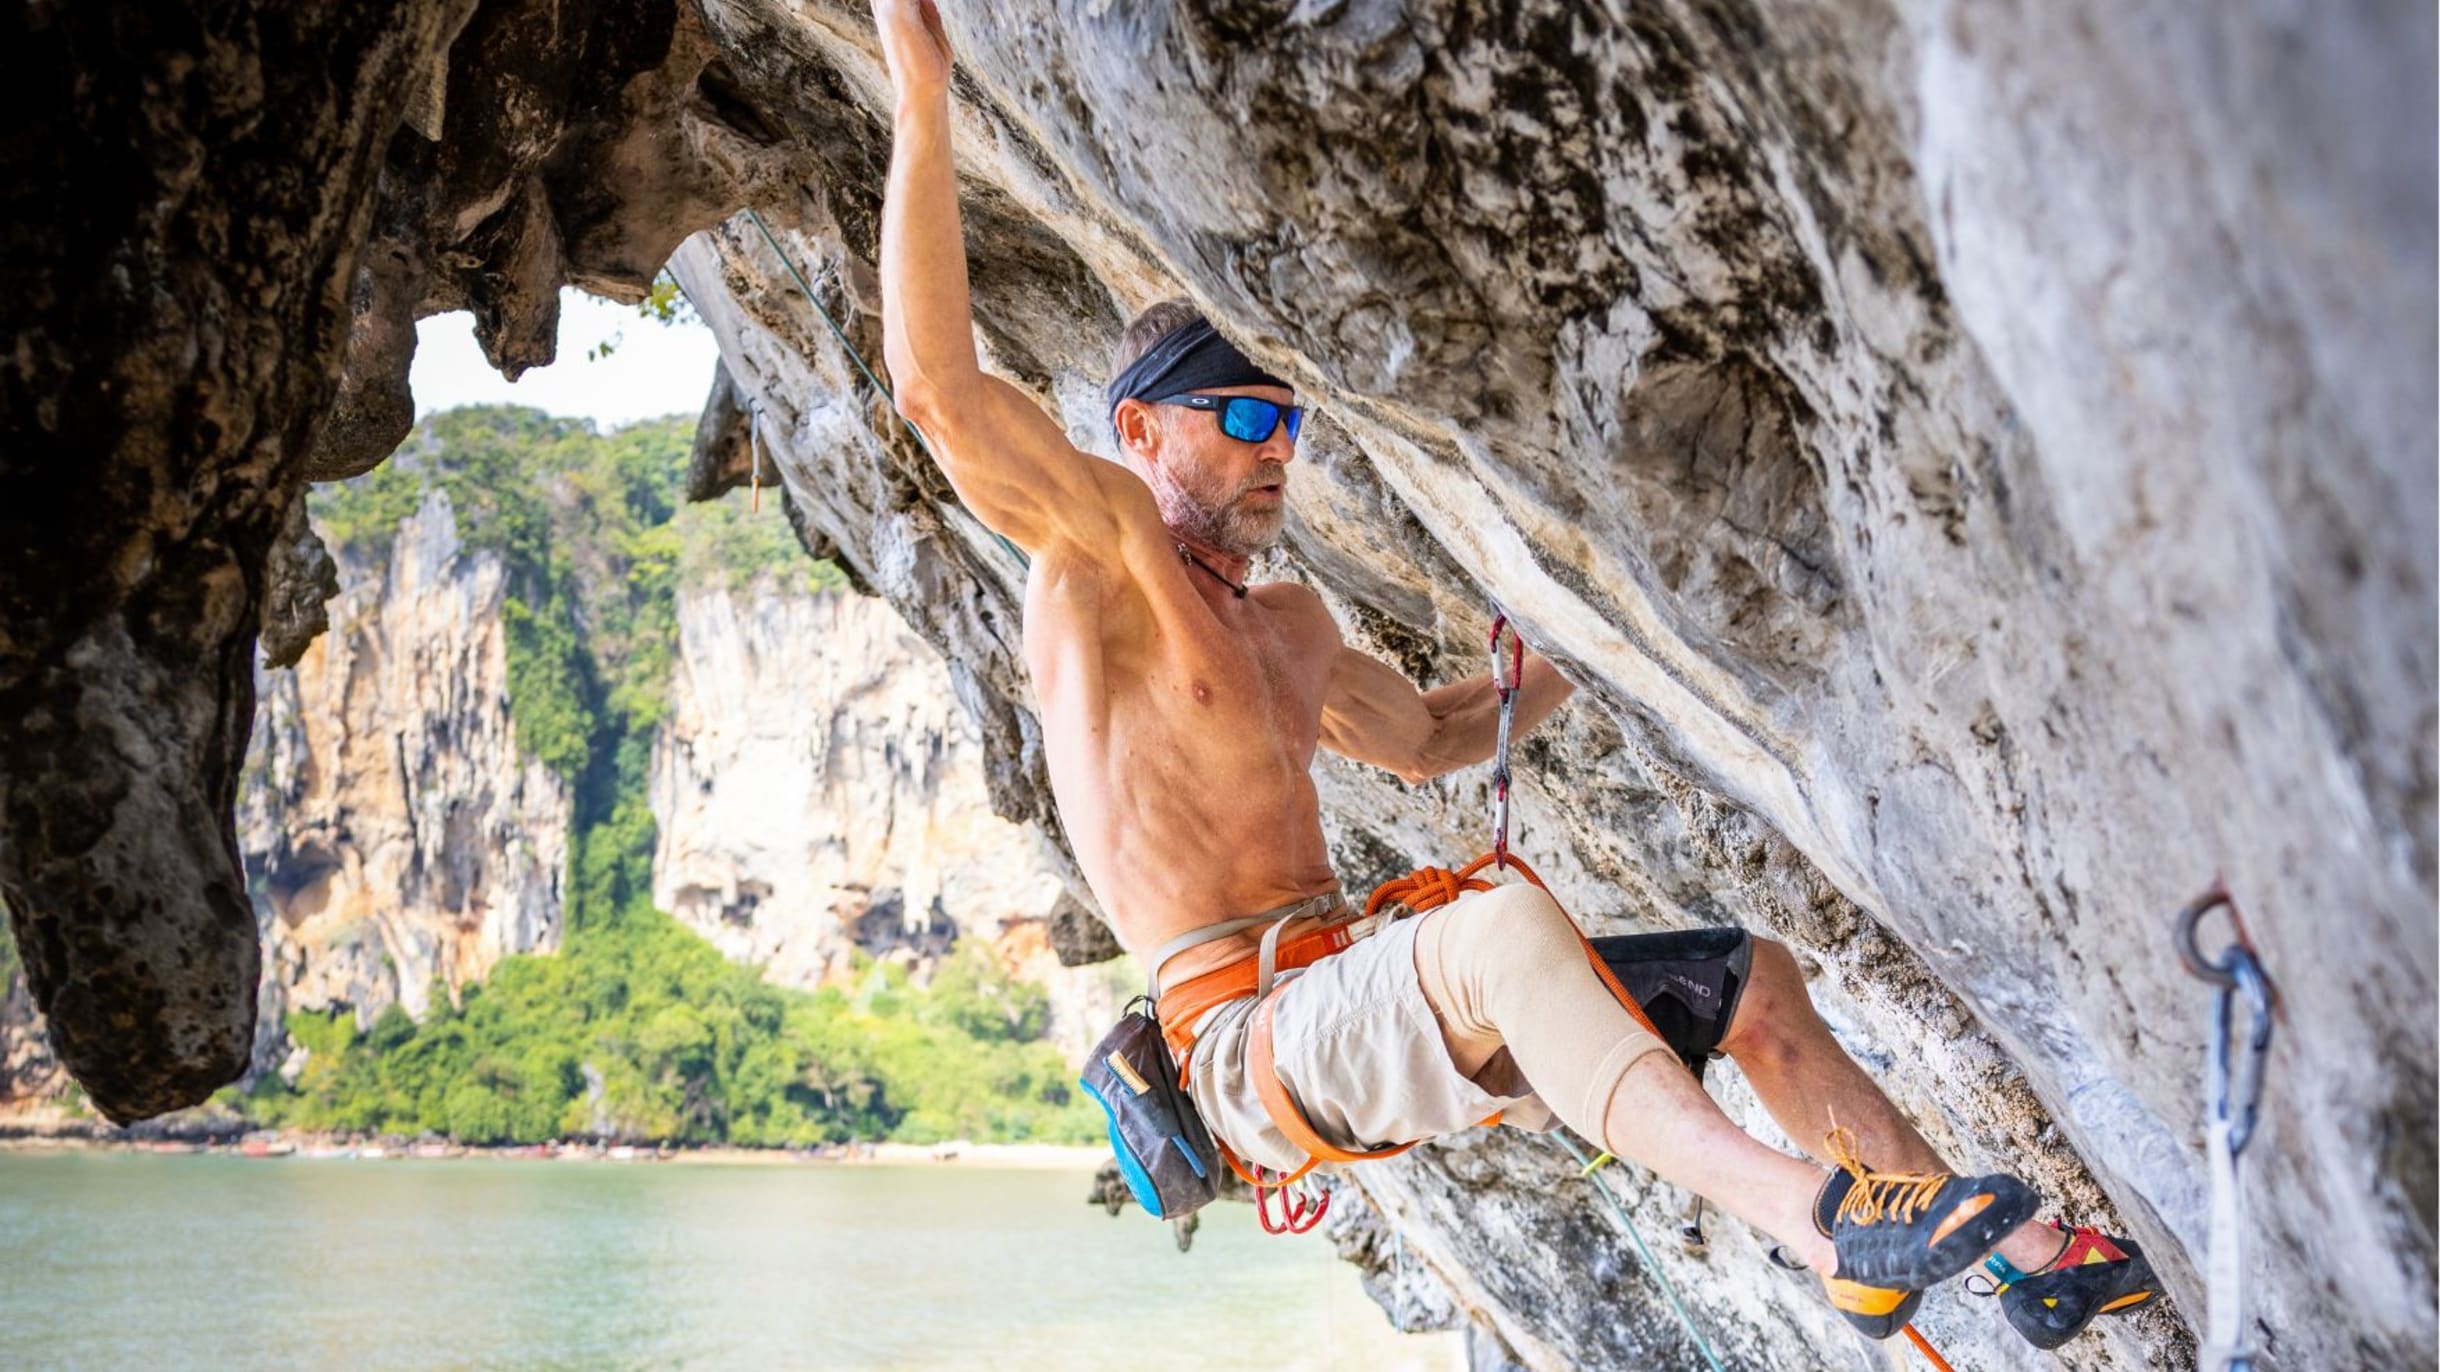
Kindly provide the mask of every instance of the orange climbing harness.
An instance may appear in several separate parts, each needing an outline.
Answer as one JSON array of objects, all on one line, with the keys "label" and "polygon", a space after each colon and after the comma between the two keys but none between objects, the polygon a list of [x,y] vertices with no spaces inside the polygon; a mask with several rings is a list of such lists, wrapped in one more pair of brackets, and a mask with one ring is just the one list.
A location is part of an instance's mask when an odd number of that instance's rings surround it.
[{"label": "orange climbing harness", "polygon": [[[1316,1132],[1277,1075],[1272,1020],[1284,985],[1278,974],[1302,970],[1396,920],[1441,908],[1466,894],[1493,890],[1496,883],[1480,874],[1488,867],[1511,869],[1548,894],[1537,873],[1508,851],[1509,805],[1508,754],[1514,708],[1522,677],[1523,647],[1501,615],[1492,628],[1493,684],[1500,706],[1494,773],[1495,837],[1492,849],[1457,870],[1426,866],[1379,886],[1370,894],[1362,916],[1337,920],[1278,943],[1269,960],[1253,952],[1160,994],[1156,1011],[1184,1079],[1189,1075],[1197,1027],[1210,1009],[1246,996],[1258,996],[1248,1044],[1248,1070],[1271,1123],[1308,1158],[1302,1166],[1280,1175],[1243,1162],[1217,1138],[1223,1161],[1255,1190],[1258,1218],[1267,1232],[1303,1233],[1316,1225],[1328,1208],[1328,1195],[1309,1200],[1287,1190],[1321,1162],[1348,1163],[1393,1157],[1414,1146],[1413,1141],[1370,1150],[1340,1148]],[[1658,1040],[1659,1032],[1578,928],[1585,956],[1612,995]],[[1267,1201],[1270,1191],[1280,1194],[1283,1217],[1275,1221]],[[1499,642],[1505,631],[1514,643],[1512,655],[1503,663]],[[1482,1124],[1498,1123],[1497,1113]]]},{"label": "orange climbing harness", "polygon": [[[1288,1141],[1307,1155],[1307,1162],[1292,1171],[1275,1174],[1240,1159],[1217,1138],[1223,1160],[1255,1190],[1259,1218],[1268,1232],[1304,1232],[1319,1222],[1329,1203],[1326,1195],[1310,1200],[1287,1191],[1321,1162],[1346,1163],[1393,1157],[1413,1147],[1413,1141],[1367,1151],[1339,1147],[1319,1135],[1278,1077],[1273,1038],[1273,1014],[1286,985],[1277,974],[1303,970],[1394,921],[1438,909],[1466,894],[1492,890],[1496,883],[1479,874],[1504,860],[1496,847],[1457,870],[1426,866],[1374,889],[1361,916],[1337,920],[1278,943],[1274,959],[1274,985],[1263,987],[1259,956],[1250,953],[1160,993],[1156,1012],[1180,1069],[1181,1085],[1190,1071],[1197,1027],[1210,1009],[1244,997],[1258,995],[1248,1046],[1248,1069],[1268,1117]],[[1578,937],[1588,961],[1616,999],[1658,1039],[1659,1033],[1579,930]],[[1509,853],[1503,865],[1547,892],[1547,886],[1525,862]],[[1268,1201],[1269,1192],[1279,1192],[1284,1218],[1274,1219]],[[1496,1113],[1482,1124],[1498,1123]]]}]

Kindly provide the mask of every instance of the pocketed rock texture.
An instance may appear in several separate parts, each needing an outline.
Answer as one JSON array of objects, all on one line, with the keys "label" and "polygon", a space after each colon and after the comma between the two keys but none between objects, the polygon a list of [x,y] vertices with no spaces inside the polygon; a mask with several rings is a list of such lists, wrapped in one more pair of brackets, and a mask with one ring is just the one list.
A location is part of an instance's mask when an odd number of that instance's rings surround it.
[{"label": "pocketed rock texture", "polygon": [[[1107,346],[1130,310],[1179,288],[1326,411],[1299,466],[1282,574],[1320,586],[1357,642],[1431,681],[1478,671],[1487,605],[1499,604],[1584,690],[1524,751],[1523,846],[1596,929],[1736,920],[1797,947],[1829,1018],[1958,1164],[2020,1168],[2070,1217],[2123,1227],[2152,1253],[2176,1301],[2074,1345],[2079,1367],[2181,1366],[2202,1313],[2201,987],[2176,970],[2165,916],[2222,872],[2285,996],[2261,1138],[2247,1159],[2257,1337],[2281,1367],[2430,1366],[2433,1341],[2435,522],[2431,13],[2395,0],[2306,12],[2259,2],[2184,7],[1697,0],[1605,6],[1101,0],[950,8],[978,332],[988,358],[1098,448]],[[122,1114],[190,1097],[230,1064],[249,981],[226,822],[264,567],[296,481],[377,460],[379,425],[325,456],[339,301],[355,305],[342,395],[396,396],[403,313],[471,302],[496,360],[512,370],[548,348],[535,310],[560,278],[631,294],[665,245],[740,205],[757,208],[860,352],[879,358],[873,245],[889,100],[860,5],[703,0],[700,6],[577,6],[543,27],[516,4],[481,4],[443,69],[426,9],[358,20],[364,41],[296,51],[315,6],[209,35],[45,10],[35,70],[128,72],[158,48],[220,99],[112,105],[78,104],[61,74],[12,90],[47,119],[8,158],[87,148],[128,176],[10,221],[31,256],[0,444],[2,882],[67,1063]],[[1016,652],[1024,567],[965,514],[747,222],[730,219],[676,259],[734,384],[705,455],[734,452],[737,414],[755,415],[800,530],[940,647],[983,739],[992,803],[1058,837]],[[1663,1304],[1546,1141],[1494,1132],[1348,1174],[1463,1315],[1529,1367],[1689,1364]],[[1733,1225],[1716,1221],[1708,1257],[1658,1256],[1736,1364],[1870,1366],[1871,1354]],[[1331,762],[1321,776],[1350,882],[1481,844],[1480,775],[1414,788]],[[1961,1366],[2037,1366],[2014,1336],[1943,1292],[1922,1321]],[[1622,1184],[1647,1235],[1671,1229],[1679,1198],[1629,1173]],[[180,398],[260,419],[175,425]],[[111,329],[68,330],[95,290]],[[129,159],[167,136],[193,158]]]}]

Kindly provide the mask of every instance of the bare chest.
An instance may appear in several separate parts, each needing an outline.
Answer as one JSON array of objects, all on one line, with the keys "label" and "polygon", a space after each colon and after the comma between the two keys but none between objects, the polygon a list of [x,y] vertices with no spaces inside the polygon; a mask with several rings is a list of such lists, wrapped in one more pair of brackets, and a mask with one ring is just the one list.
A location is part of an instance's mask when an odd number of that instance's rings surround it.
[{"label": "bare chest", "polygon": [[1029,587],[1026,631],[1029,661],[1041,703],[1054,775],[1072,760],[1089,774],[1138,776],[1138,769],[1207,771],[1268,788],[1305,775],[1316,747],[1337,644],[1337,631],[1310,594],[1292,586],[1259,586],[1244,600],[1202,597],[1183,573],[1146,577],[1111,594],[1063,596],[1039,564]]},{"label": "bare chest", "polygon": [[1230,724],[1256,729],[1309,755],[1318,732],[1329,659],[1300,642],[1295,625],[1251,605],[1236,623],[1198,623],[1191,617],[1164,641],[1147,664],[1147,685],[1157,709],[1187,726]]}]

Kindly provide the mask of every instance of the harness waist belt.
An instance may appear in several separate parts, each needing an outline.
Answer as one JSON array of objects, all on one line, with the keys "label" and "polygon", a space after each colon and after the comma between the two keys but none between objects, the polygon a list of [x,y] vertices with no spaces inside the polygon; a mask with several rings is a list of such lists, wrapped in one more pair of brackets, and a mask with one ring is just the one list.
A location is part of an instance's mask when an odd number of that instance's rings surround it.
[{"label": "harness waist belt", "polygon": [[1356,943],[1388,921],[1374,914],[1338,920],[1287,939],[1275,939],[1281,925],[1299,913],[1310,913],[1312,902],[1305,902],[1282,914],[1264,939],[1264,950],[1271,952],[1267,969],[1262,954],[1252,952],[1158,993],[1155,1011],[1179,1067],[1182,1082],[1188,1074],[1197,1023],[1210,1009],[1242,997],[1268,992],[1265,983],[1280,974],[1300,970]]}]

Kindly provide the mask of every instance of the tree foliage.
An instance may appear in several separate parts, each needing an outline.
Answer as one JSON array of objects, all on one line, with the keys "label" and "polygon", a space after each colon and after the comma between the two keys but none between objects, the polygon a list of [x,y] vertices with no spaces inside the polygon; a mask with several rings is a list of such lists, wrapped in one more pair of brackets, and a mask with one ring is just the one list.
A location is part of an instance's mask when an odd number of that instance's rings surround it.
[{"label": "tree foliage", "polygon": [[1058,1049],[1040,1039],[1040,989],[1008,981],[980,948],[961,948],[928,987],[915,987],[897,964],[865,964],[854,992],[835,987],[809,994],[770,986],[663,913],[641,906],[604,925],[573,932],[561,954],[513,956],[419,1025],[393,1006],[360,1037],[347,1016],[292,1016],[291,1032],[310,1054],[293,1087],[268,1082],[249,1103],[264,1122],[325,1131],[447,1135],[468,1143],[519,1143],[571,1137],[796,1147],[859,1138],[1089,1141],[1098,1123]]}]

